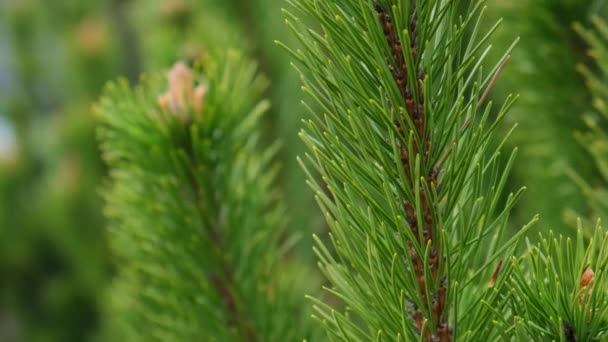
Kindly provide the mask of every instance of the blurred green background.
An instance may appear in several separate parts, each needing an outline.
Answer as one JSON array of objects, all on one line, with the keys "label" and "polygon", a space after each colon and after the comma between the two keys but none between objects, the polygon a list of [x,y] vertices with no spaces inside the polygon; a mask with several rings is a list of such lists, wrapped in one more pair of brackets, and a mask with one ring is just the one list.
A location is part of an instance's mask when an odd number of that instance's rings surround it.
[{"label": "blurred green background", "polygon": [[[298,76],[291,68],[289,56],[274,44],[274,40],[290,42],[291,38],[282,20],[280,0],[1,0],[0,5],[0,341],[78,341],[98,339],[103,293],[112,276],[112,263],[106,244],[99,192],[104,182],[105,168],[100,159],[95,137],[95,119],[91,107],[106,81],[122,76],[134,83],[144,71],[168,67],[178,59],[194,59],[210,46],[242,48],[259,60],[261,71],[272,81],[267,95],[274,107],[267,116],[266,135],[269,141],[278,138],[283,142],[281,180],[291,218],[290,228],[302,236],[296,252],[307,262],[312,261],[311,234],[323,230],[322,219],[315,207],[295,158],[303,149],[296,135],[305,110],[300,104]],[[521,93],[521,100],[504,126],[505,133],[516,120],[520,125],[509,145],[520,147],[521,152],[511,180],[511,190],[526,184],[531,190],[512,220],[514,230],[538,211],[544,220],[539,229],[550,228],[568,232],[576,215],[591,216],[586,200],[568,174],[568,169],[593,182],[598,176],[594,163],[573,137],[575,130],[585,130],[580,116],[589,109],[589,96],[582,79],[575,71],[576,64],[587,61],[583,41],[570,29],[573,21],[586,23],[590,15],[598,11],[596,2],[583,0],[490,0],[488,23],[501,16],[506,19],[496,35],[496,53],[509,46],[518,35],[522,40],[492,96],[500,101],[510,92]]]}]

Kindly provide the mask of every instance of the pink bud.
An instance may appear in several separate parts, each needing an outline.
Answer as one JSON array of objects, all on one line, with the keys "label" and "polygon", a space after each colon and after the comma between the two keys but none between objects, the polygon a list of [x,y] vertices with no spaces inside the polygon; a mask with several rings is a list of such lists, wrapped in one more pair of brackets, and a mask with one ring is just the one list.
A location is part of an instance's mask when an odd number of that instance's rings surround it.
[{"label": "pink bud", "polygon": [[194,88],[194,75],[190,68],[183,62],[177,62],[168,73],[168,90],[158,97],[158,104],[161,109],[172,113],[182,122],[189,122],[192,108],[197,113],[201,113],[203,109],[206,94],[208,89],[206,84],[200,84]]},{"label": "pink bud", "polygon": [[197,113],[201,113],[203,109],[204,102],[208,89],[206,85],[204,84],[199,84],[194,90],[194,95],[193,99],[195,112]]},{"label": "pink bud", "polygon": [[593,270],[589,267],[587,267],[581,277],[580,285],[581,289],[589,286],[592,285],[594,274]]}]

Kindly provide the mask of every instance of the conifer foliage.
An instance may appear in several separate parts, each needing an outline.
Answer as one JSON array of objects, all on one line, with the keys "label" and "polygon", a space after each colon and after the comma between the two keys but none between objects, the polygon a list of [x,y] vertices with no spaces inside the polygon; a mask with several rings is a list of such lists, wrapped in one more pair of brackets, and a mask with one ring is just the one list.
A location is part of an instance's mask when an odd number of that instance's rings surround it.
[{"label": "conifer foliage", "polygon": [[257,126],[260,117],[268,107],[268,103],[259,99],[265,83],[256,73],[256,66],[233,51],[223,54],[210,55],[203,59],[201,70],[194,72],[183,63],[177,63],[168,75],[168,83],[164,74],[154,74],[143,78],[134,90],[124,81],[109,84],[98,106],[102,123],[99,133],[104,158],[111,168],[109,184],[105,196],[107,204],[105,211],[110,221],[110,239],[118,267],[118,274],[110,292],[108,332],[119,340],[164,341],[260,341],[297,340],[308,335],[306,322],[294,325],[305,307],[303,293],[297,292],[296,271],[279,271],[288,261],[284,254],[283,230],[285,217],[273,185],[276,168],[273,161],[276,145],[262,150]]},{"label": "conifer foliage", "polygon": [[[486,97],[510,58],[507,53],[489,72],[481,67],[488,53],[490,32],[481,32],[480,23],[484,1],[425,1],[388,0],[374,1],[342,0],[336,1],[288,0],[291,6],[287,13],[288,22],[305,48],[290,51],[301,69],[305,92],[310,96],[313,119],[307,122],[301,136],[311,152],[303,162],[310,174],[309,181],[330,227],[331,247],[319,242],[316,249],[322,270],[333,286],[327,290],[345,302],[345,310],[316,301],[317,314],[332,340],[441,341],[463,340],[478,341],[495,339],[506,331],[493,322],[496,313],[503,321],[507,314],[505,298],[511,265],[502,262],[513,255],[519,235],[507,240],[504,233],[509,212],[521,192],[509,196],[505,203],[500,198],[514,154],[501,158],[500,150],[491,148],[490,142],[494,129],[515,99],[509,98],[499,107],[495,118],[490,115],[492,105]],[[321,30],[307,24],[312,17],[320,24]]]},{"label": "conifer foliage", "polygon": [[[317,337],[315,326],[323,327],[326,337],[317,340],[346,341],[411,341],[434,342],[504,340],[588,341],[605,339],[608,328],[608,302],[605,273],[608,267],[608,236],[599,226],[587,242],[580,224],[576,240],[542,234],[538,245],[529,242],[522,256],[519,246],[536,217],[514,234],[508,234],[509,214],[524,190],[503,194],[516,150],[503,155],[504,140],[497,140],[497,128],[516,98],[509,95],[501,105],[493,105],[488,96],[511,60],[510,47],[491,62],[491,37],[498,24],[484,31],[485,0],[287,0],[286,20],[300,44],[298,49],[283,45],[297,64],[311,117],[299,135],[308,149],[301,162],[329,228],[328,240],[315,236],[319,267],[329,283],[326,296],[310,296],[319,325],[309,325],[302,289],[312,286],[305,269],[286,252],[294,240],[288,235],[282,197],[273,187],[278,169],[273,161],[278,146],[262,147],[259,122],[269,103],[259,100],[265,85],[253,64],[234,51],[223,53],[208,52],[194,69],[178,62],[168,74],[148,74],[135,89],[123,81],[109,84],[97,108],[101,121],[99,139],[110,173],[105,195],[111,242],[118,270],[109,293],[106,332],[109,340],[210,341],[293,341]],[[598,19],[595,32],[577,28],[590,44],[603,73],[605,69],[604,46],[608,28]],[[583,67],[599,113],[606,113],[604,78]],[[582,141],[600,141],[605,136],[600,126],[588,119],[593,130]],[[590,149],[602,167],[601,150]]]},{"label": "conifer foliage", "polygon": [[513,260],[515,270],[512,277],[513,311],[515,315],[515,336],[517,341],[602,341],[606,339],[608,331],[607,319],[608,315],[608,280],[605,275],[608,270],[608,235],[598,226],[586,248],[582,226],[578,224],[577,237],[573,240],[561,236],[555,237],[550,233],[548,237],[541,236],[540,241],[537,246],[531,246],[522,260]]}]

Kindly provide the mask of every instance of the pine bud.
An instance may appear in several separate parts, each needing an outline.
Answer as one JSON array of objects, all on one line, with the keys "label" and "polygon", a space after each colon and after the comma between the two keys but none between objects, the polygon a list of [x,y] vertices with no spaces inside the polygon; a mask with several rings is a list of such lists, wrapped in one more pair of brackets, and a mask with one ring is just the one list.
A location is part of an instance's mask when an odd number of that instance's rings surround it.
[{"label": "pine bud", "polygon": [[592,286],[594,275],[594,274],[593,270],[589,267],[587,267],[583,274],[581,278],[580,285],[581,289],[584,288]]},{"label": "pine bud", "polygon": [[182,62],[177,62],[168,73],[168,89],[165,93],[160,95],[158,99],[158,103],[162,110],[173,113],[183,123],[188,123],[191,119],[191,110],[193,109],[195,113],[202,113],[204,101],[207,91],[207,85],[202,83],[194,88],[194,77],[192,71]]},{"label": "pine bud", "polygon": [[594,277],[594,273],[591,267],[587,267],[583,273],[581,277],[580,284],[580,288],[581,292],[578,298],[579,302],[579,303],[583,303],[589,295],[591,295]]}]

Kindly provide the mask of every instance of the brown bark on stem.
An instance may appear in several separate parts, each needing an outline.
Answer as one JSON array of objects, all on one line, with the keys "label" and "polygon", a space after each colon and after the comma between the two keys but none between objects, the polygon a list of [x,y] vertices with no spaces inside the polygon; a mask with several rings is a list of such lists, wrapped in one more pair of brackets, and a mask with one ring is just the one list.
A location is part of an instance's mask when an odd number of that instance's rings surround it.
[{"label": "brown bark on stem", "polygon": [[[414,205],[407,199],[403,201],[407,225],[418,241],[408,241],[409,256],[413,264],[422,303],[427,306],[427,310],[421,310],[418,306],[414,306],[411,315],[415,325],[424,341],[452,342],[452,336],[446,304],[448,290],[446,280],[445,271],[440,266],[441,253],[439,239],[433,235],[437,227],[434,227],[432,206],[435,204],[433,198],[428,198],[421,183],[419,195],[422,208],[422,217],[418,217]],[[431,134],[426,128],[425,97],[423,85],[425,73],[420,66],[418,43],[416,8],[413,9],[408,28],[409,40],[411,44],[408,49],[403,49],[399,33],[389,12],[376,3],[375,8],[391,53],[387,59],[391,73],[400,93],[405,111],[397,111],[398,115],[407,115],[414,126],[410,128],[415,134],[414,145],[412,151],[419,154],[423,160],[429,157],[431,145]],[[416,182],[426,182],[430,188],[437,186],[437,178],[440,172],[441,165],[432,168],[423,180],[413,179],[410,164],[411,157],[406,146],[400,143],[400,157],[408,182],[405,186],[413,189]],[[409,133],[402,127],[401,122],[408,122],[405,117],[396,118],[394,122],[403,141],[407,141]],[[430,245],[429,265],[424,265],[424,255],[419,255],[413,243],[418,243],[419,250],[424,251]],[[404,51],[409,51],[413,60],[414,70],[409,70],[407,60]],[[411,75],[415,75],[416,85],[414,90],[409,82]],[[431,280],[425,276],[425,266],[430,270]],[[439,284],[434,292],[432,284]],[[433,293],[427,293],[427,284]],[[424,317],[427,312],[429,317]]]}]

